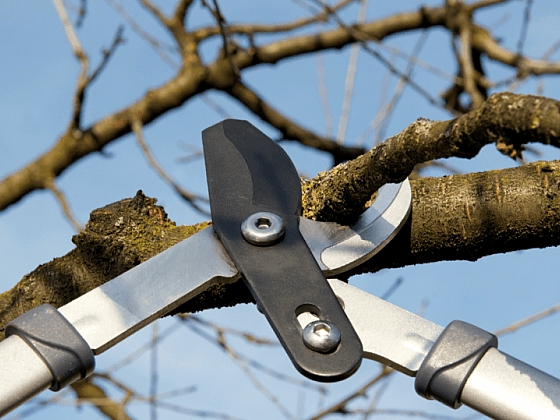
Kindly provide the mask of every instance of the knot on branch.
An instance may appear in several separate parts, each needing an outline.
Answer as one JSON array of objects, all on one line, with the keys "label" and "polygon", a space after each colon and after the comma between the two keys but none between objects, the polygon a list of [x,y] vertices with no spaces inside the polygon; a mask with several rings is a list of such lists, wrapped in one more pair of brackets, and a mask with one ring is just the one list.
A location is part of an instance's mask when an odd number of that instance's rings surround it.
[{"label": "knot on branch", "polygon": [[138,191],[135,197],[122,200],[95,210],[91,213],[85,230],[74,236],[71,241],[77,246],[76,250],[93,272],[97,272],[107,279],[117,276],[178,242],[193,233],[177,227],[174,222],[170,220],[162,207],[156,204],[156,199],[145,196],[142,191]]}]

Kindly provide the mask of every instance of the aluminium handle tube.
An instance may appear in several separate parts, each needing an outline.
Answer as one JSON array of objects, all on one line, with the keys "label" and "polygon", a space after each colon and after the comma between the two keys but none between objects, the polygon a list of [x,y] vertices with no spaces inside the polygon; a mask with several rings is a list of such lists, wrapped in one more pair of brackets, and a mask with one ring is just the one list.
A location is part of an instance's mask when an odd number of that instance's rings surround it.
[{"label": "aluminium handle tube", "polygon": [[501,420],[507,420],[511,419],[524,420],[560,419],[560,380],[557,379],[494,348],[490,348],[483,356],[467,379],[460,397],[462,403],[494,419]]},{"label": "aluminium handle tube", "polygon": [[416,375],[415,387],[418,394],[428,399],[435,399],[453,408],[457,408],[464,404],[496,420],[560,420],[560,380],[553,377],[502,352],[497,349],[498,342],[497,337],[473,325],[460,321],[453,321],[442,332],[424,359]]},{"label": "aluminium handle tube", "polygon": [[6,414],[17,407],[24,402],[50,387],[53,380],[51,372],[37,353],[19,336],[13,335],[0,342],[0,365],[3,367],[0,370],[0,417]]},{"label": "aluminium handle tube", "polygon": [[5,332],[7,338],[0,343],[0,364],[4,367],[0,371],[0,416],[7,413],[35,395],[47,388],[57,391],[77,380],[85,378],[93,372],[95,365],[94,355],[87,342],[67,319],[55,308],[50,305],[45,304],[34,308],[8,323]]}]

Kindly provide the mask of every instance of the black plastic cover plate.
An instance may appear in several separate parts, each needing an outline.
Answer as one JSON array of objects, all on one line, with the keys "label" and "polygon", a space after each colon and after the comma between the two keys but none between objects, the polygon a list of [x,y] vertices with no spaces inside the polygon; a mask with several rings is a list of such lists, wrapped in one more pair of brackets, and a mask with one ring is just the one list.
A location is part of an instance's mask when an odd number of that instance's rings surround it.
[{"label": "black plastic cover plate", "polygon": [[[301,212],[301,189],[298,174],[292,162],[283,149],[247,121],[226,120],[203,131],[203,142],[213,227],[240,272],[258,304],[296,368],[310,379],[327,382],[342,380],[355,372],[361,363],[363,354],[360,340],[302,237],[298,225]],[[303,312],[312,312],[321,319],[333,323],[341,332],[341,342],[335,350],[326,354],[313,351],[306,347],[302,339],[302,329],[296,317]],[[244,240],[241,231],[241,223],[250,215],[262,211],[274,213],[282,218],[285,224],[285,236],[280,242],[269,246],[255,246]]]}]

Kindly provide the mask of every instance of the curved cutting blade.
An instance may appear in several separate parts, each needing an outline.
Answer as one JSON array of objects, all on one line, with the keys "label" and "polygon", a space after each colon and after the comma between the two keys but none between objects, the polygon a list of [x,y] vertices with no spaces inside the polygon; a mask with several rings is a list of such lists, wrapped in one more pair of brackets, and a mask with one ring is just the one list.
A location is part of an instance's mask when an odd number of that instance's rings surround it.
[{"label": "curved cutting blade", "polygon": [[[299,230],[299,217],[301,213],[301,193],[299,177],[291,161],[282,148],[246,121],[227,120],[203,131],[203,141],[213,226],[215,231],[238,269],[242,274],[260,309],[265,315],[295,366],[303,374],[312,379],[323,381],[334,381],[344,379],[353,373],[360,366],[362,355],[361,342],[327,282]],[[302,337],[302,328],[296,318],[303,312],[310,312],[335,325],[341,334],[340,344],[330,353],[319,353],[305,346]],[[281,242],[268,246],[255,246],[244,240],[241,230],[242,222],[257,212],[271,212],[281,217],[285,225],[285,233]]]},{"label": "curved cutting blade", "polygon": [[352,226],[343,226],[333,222],[321,222],[300,218],[300,230],[323,272],[327,276],[335,276],[356,267],[376,254],[392,240],[407,220],[411,206],[411,189],[409,181],[405,179],[401,184],[387,184],[380,188],[376,199]]}]

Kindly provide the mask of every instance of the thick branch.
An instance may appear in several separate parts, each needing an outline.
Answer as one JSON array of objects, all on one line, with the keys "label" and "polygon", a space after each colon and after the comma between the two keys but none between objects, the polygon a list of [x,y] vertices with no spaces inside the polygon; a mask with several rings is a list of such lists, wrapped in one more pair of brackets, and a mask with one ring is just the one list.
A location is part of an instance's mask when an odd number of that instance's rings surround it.
[{"label": "thick branch", "polygon": [[0,183],[0,211],[15,203],[34,190],[48,188],[45,181],[59,175],[73,164],[89,154],[102,150],[105,146],[131,131],[132,122],[138,120],[145,126],[168,111],[181,105],[190,98],[204,90],[202,84],[204,69],[196,65],[181,69],[177,76],[162,86],[149,91],[143,98],[128,107],[109,116],[95,123],[84,131],[70,130],[61,136],[52,148],[31,163],[5,178]]},{"label": "thick branch", "polygon": [[[223,90],[230,89],[237,80],[229,64],[223,65],[227,58],[220,57],[206,68],[197,53],[198,41],[192,33],[187,32],[176,16],[181,16],[189,1],[183,2],[174,17],[168,18],[147,0],[142,0],[143,5],[151,11],[174,37],[181,51],[182,65],[176,76],[165,84],[149,91],[144,97],[122,110],[108,116],[83,130],[79,129],[74,118],[68,130],[57,141],[53,147],[31,163],[0,181],[0,211],[17,202],[30,192],[46,188],[45,179],[53,179],[82,158],[103,148],[131,131],[131,121],[138,120],[145,126],[168,111],[181,105],[194,96],[212,88]],[[310,35],[290,37],[258,47],[252,47],[247,50],[239,49],[231,56],[235,67],[240,70],[260,64],[272,64],[284,59],[322,50],[340,48],[357,41],[355,34],[360,33],[360,40],[366,38],[380,40],[390,35],[426,27],[445,26],[446,7],[424,8],[413,12],[397,14],[375,21],[353,26],[351,32],[345,27]],[[497,51],[503,55],[502,49],[492,43],[492,38],[474,28],[472,38],[472,46],[488,54],[492,59]],[[481,1],[468,6],[473,10],[497,3],[497,1]],[[550,71],[557,64],[549,63],[546,71]],[[539,74],[538,69],[533,72]]]},{"label": "thick branch", "polygon": [[510,147],[518,150],[522,144],[537,142],[560,147],[560,103],[554,100],[535,96],[501,93],[492,95],[481,107],[453,120],[445,121],[434,121],[419,119],[402,132],[390,138],[364,155],[342,166],[337,167],[328,172],[321,174],[305,186],[303,199],[307,217],[319,220],[331,220],[336,219],[345,223],[351,223],[369,199],[372,193],[386,183],[400,182],[410,174],[416,164],[435,159],[451,157],[472,158],[487,144],[498,143],[502,149]]},{"label": "thick branch", "polygon": [[[377,271],[381,269],[445,260],[475,260],[486,255],[530,248],[539,248],[560,245],[560,161],[536,163],[511,169],[439,178],[426,178],[411,182],[413,193],[411,217],[399,235],[375,258],[367,264],[360,267],[360,271]],[[73,238],[76,248],[66,255],[41,266],[26,276],[12,289],[0,295],[0,326],[1,332],[8,321],[35,306],[48,302],[58,307],[153,256],[206,226],[177,226],[170,221],[162,208],[155,205],[155,201],[140,193],[136,196],[93,211],[85,230]],[[251,295],[241,281],[230,285],[216,286],[178,309],[185,312],[232,305],[252,301]],[[356,179],[356,189],[363,185]]]},{"label": "thick branch", "polygon": [[515,168],[439,178],[422,178],[412,182],[413,196],[412,213],[408,223],[392,242],[367,264],[359,268],[359,272],[374,272],[383,269],[440,261],[466,260],[473,261],[485,256],[525,249],[539,248],[560,245],[560,161],[538,162]]}]

